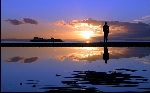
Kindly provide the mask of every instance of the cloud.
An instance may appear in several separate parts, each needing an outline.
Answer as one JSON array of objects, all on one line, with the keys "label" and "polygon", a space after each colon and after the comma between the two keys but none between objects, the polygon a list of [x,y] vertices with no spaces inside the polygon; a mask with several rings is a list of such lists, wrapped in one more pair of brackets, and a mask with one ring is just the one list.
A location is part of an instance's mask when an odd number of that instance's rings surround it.
[{"label": "cloud", "polygon": [[8,19],[3,21],[8,22],[12,24],[13,25],[19,25],[24,23],[16,19]]},{"label": "cloud", "polygon": [[93,55],[81,53],[74,53],[70,54],[63,56],[58,57],[57,59],[62,61],[68,58],[73,60],[74,61],[86,61],[90,62],[98,60],[100,60],[101,56],[97,54],[98,55]]},{"label": "cloud", "polygon": [[[146,40],[150,40],[150,25],[145,23],[140,22],[136,23],[128,22],[112,21],[107,21],[108,24],[110,28],[109,39],[116,39],[114,40],[123,39],[131,39]],[[66,22],[63,20],[55,22],[57,24],[55,25],[64,26],[71,27],[75,30],[73,31],[92,31],[94,32],[94,36],[91,37],[92,40],[102,40],[103,38],[103,32],[102,28],[105,22],[106,21],[97,20],[90,18],[89,19],[81,20],[73,20],[69,22]],[[143,17],[142,20],[148,20],[150,17],[150,16],[145,16],[147,17]]]},{"label": "cloud", "polygon": [[7,19],[3,21],[13,24],[11,25],[19,25],[27,23],[28,24],[33,24],[37,25],[39,23],[35,20],[30,18],[24,18],[22,19],[24,20],[20,21],[16,19]]},{"label": "cloud", "polygon": [[18,56],[14,56],[16,57],[9,58],[4,61],[7,62],[17,62],[23,60],[23,63],[30,63],[34,62],[39,58],[37,57],[33,57],[27,58]]},{"label": "cloud", "polygon": [[141,22],[145,23],[150,24],[150,15],[146,15],[148,16],[145,16],[139,19],[133,21],[136,22]]},{"label": "cloud", "polygon": [[17,62],[25,58],[18,56],[15,57],[13,57],[5,60],[5,62]]},{"label": "cloud", "polygon": [[58,20],[60,21],[56,21],[55,24],[55,25],[60,26],[67,25],[65,21],[64,20]]},{"label": "cloud", "polygon": [[24,59],[24,63],[31,63],[37,60],[39,58],[37,57],[33,57],[29,58],[26,58]]},{"label": "cloud", "polygon": [[[150,51],[149,53],[150,49],[150,48],[140,48],[134,47],[132,48],[108,48],[109,55],[109,59],[114,59],[129,58],[135,58],[140,60],[141,62],[150,63],[150,61],[147,61],[150,59],[144,60],[144,57],[148,57],[149,59]],[[93,49],[92,47],[92,52],[89,53],[81,51],[81,52],[78,51],[74,53],[70,52],[72,53],[66,55],[58,56],[57,59],[62,61],[69,58],[70,59],[76,61],[83,61],[92,62],[98,60],[103,60],[103,56],[104,50],[100,50],[103,48],[99,48]],[[116,51],[117,50],[119,51]]]},{"label": "cloud", "polygon": [[143,62],[145,64],[150,65],[150,59],[140,58],[135,58],[135,60]]},{"label": "cloud", "polygon": [[61,21],[57,21],[56,20],[55,25],[61,26],[66,25],[65,21],[63,20],[59,20]]},{"label": "cloud", "polygon": [[[91,18],[83,20],[73,20],[69,22],[68,23],[63,20],[59,21],[56,21],[55,24],[61,26],[72,26],[70,27],[75,28],[79,31],[82,31],[86,29],[89,30],[91,30],[97,32],[102,31],[102,26],[104,25],[105,21],[95,20]],[[120,31],[124,32],[122,31],[127,30],[123,24],[122,22],[116,21],[106,21],[108,22],[110,26],[110,30],[117,31],[119,31],[116,33],[122,32]]]},{"label": "cloud", "polygon": [[89,19],[83,20],[73,20],[69,22],[68,23],[63,20],[56,21],[55,24],[55,25],[64,26],[62,25],[68,26],[72,26],[73,27],[79,25],[83,24],[82,25],[82,26],[87,25],[97,25],[95,26],[100,25],[100,22],[96,20],[94,20],[90,18]]},{"label": "cloud", "polygon": [[39,23],[35,20],[30,18],[23,18],[23,21],[26,23],[33,24],[37,25]]},{"label": "cloud", "polygon": [[95,33],[96,33],[101,30],[101,25],[104,24],[100,22],[100,21],[92,19],[93,18],[88,18],[90,19],[80,20],[73,20],[69,22],[65,22],[64,20],[57,21],[56,20],[55,25],[62,26],[70,27],[74,29],[76,31],[82,31],[86,30],[91,31],[95,31]]}]

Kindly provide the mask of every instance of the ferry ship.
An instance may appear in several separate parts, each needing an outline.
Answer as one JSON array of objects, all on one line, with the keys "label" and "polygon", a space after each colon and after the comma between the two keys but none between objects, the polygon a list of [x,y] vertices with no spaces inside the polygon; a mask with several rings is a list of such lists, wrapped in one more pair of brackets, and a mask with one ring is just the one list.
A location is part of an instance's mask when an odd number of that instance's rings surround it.
[{"label": "ferry ship", "polygon": [[45,39],[38,37],[33,37],[35,38],[29,41],[34,42],[64,42],[60,39],[54,39],[53,37],[50,39]]}]

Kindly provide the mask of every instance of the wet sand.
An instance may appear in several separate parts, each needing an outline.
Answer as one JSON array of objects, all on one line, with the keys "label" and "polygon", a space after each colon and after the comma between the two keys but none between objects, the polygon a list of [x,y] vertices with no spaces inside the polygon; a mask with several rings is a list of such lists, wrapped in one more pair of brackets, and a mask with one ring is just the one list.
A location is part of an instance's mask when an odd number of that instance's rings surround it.
[{"label": "wet sand", "polygon": [[108,42],[106,43],[102,42],[88,43],[40,43],[36,42],[38,43],[1,43],[1,47],[106,47],[104,46],[111,47],[150,47],[150,42]]}]

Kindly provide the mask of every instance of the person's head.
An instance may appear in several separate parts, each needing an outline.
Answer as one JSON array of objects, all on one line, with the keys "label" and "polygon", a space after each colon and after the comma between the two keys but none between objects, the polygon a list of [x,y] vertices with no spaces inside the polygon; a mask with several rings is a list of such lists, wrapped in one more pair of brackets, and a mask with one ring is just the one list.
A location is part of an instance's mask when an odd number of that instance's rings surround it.
[{"label": "person's head", "polygon": [[105,22],[105,25],[107,25],[107,22]]}]

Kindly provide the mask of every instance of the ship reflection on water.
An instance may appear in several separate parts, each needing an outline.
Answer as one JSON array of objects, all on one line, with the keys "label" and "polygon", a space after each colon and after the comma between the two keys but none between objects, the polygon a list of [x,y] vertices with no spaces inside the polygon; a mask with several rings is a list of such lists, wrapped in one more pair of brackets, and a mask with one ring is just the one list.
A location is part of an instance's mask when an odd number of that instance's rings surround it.
[{"label": "ship reflection on water", "polygon": [[150,91],[150,47],[134,47],[130,48],[124,47],[120,48],[120,47],[74,47],[71,48],[67,47],[55,48],[57,47],[49,48],[18,48],[20,47],[12,48],[1,47],[1,68],[2,66],[1,73],[1,91],[4,92],[41,92],[45,91],[52,92],[71,92],[69,91],[78,92],[135,92],[146,92]]}]

